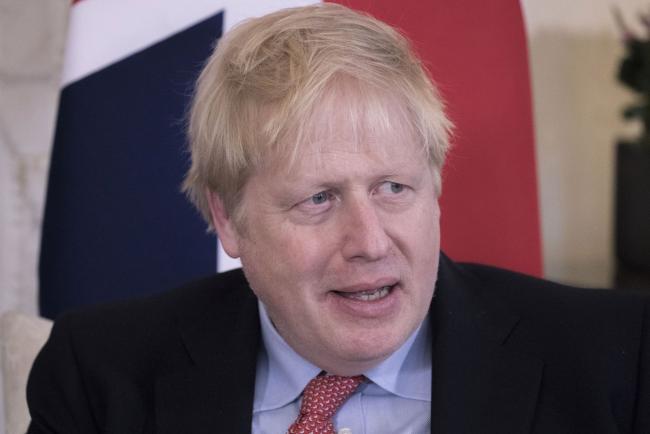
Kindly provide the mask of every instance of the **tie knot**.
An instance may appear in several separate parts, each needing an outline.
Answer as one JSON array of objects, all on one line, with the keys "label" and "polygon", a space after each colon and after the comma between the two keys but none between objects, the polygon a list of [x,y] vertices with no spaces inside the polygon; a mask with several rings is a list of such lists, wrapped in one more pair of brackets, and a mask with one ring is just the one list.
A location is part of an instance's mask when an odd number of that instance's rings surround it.
[{"label": "tie knot", "polygon": [[315,378],[310,381],[303,392],[303,402],[301,408],[301,414],[310,414],[321,415],[326,418],[331,418],[343,403],[357,388],[363,382],[364,376],[347,377],[330,375],[323,375]]},{"label": "tie knot", "polygon": [[303,398],[299,417],[289,430],[289,434],[306,433],[333,433],[332,417],[340,407],[366,378],[362,376],[347,377],[331,375],[320,375],[311,380],[305,388],[303,392]]}]

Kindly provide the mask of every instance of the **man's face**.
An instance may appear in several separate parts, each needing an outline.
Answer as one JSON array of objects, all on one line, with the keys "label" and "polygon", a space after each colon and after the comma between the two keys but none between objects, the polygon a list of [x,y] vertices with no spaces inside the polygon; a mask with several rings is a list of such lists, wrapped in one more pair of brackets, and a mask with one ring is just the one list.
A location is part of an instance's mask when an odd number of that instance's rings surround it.
[{"label": "man's face", "polygon": [[[229,220],[225,231],[216,224],[226,251],[241,258],[245,274],[253,290],[266,306],[271,319],[281,336],[301,355],[324,370],[341,375],[356,375],[379,363],[401,346],[425,317],[433,294],[439,255],[439,211],[430,164],[419,146],[405,128],[392,128],[390,132],[362,143],[353,143],[340,134],[338,139],[329,138],[303,151],[291,168],[276,161],[252,175],[245,187],[241,205],[245,229],[239,232]],[[338,131],[349,129],[345,124]]]}]

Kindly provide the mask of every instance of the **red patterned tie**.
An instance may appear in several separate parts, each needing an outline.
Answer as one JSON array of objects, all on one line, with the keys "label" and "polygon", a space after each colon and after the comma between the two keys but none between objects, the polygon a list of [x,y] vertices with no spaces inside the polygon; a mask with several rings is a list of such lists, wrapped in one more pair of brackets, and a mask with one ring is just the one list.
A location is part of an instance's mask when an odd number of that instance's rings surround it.
[{"label": "red patterned tie", "polygon": [[297,419],[288,430],[288,434],[336,434],[332,421],[332,417],[340,407],[365,379],[364,376],[347,377],[320,375],[310,381],[304,390],[300,414]]}]

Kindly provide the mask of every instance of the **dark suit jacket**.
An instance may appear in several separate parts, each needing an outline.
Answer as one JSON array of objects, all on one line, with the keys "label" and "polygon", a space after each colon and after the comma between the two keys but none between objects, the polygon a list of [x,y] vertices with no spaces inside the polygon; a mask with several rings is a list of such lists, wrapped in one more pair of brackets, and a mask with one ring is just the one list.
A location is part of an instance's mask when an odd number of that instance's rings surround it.
[{"label": "dark suit jacket", "polygon": [[[578,290],[486,266],[456,265],[443,256],[431,312],[433,332],[432,432],[439,434],[580,433],[650,433],[650,311],[648,298],[614,291]],[[152,433],[185,434],[250,433],[257,354],[260,343],[260,328],[255,297],[248,288],[241,271],[232,271],[153,298],[69,314],[56,321],[51,337],[34,364],[28,387],[28,399],[33,419],[28,433],[111,434]]]}]

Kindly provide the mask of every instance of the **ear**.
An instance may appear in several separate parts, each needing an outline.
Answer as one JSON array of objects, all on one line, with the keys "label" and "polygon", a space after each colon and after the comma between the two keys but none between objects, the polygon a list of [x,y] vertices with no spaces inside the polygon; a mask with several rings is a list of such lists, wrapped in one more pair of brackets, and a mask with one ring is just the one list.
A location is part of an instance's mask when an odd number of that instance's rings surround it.
[{"label": "ear", "polygon": [[210,209],[212,223],[216,231],[223,248],[226,253],[233,258],[238,258],[240,255],[240,236],[231,217],[226,210],[220,197],[217,193],[207,190],[206,194]]}]

